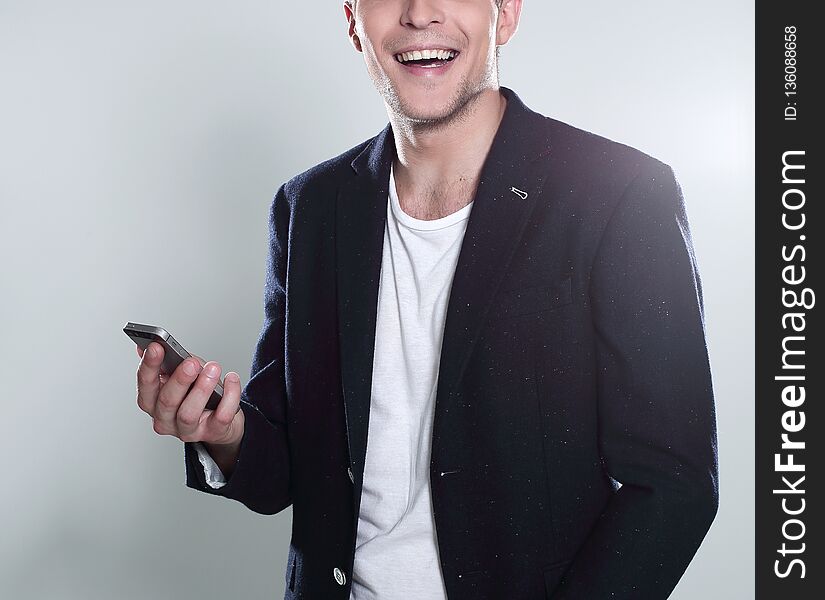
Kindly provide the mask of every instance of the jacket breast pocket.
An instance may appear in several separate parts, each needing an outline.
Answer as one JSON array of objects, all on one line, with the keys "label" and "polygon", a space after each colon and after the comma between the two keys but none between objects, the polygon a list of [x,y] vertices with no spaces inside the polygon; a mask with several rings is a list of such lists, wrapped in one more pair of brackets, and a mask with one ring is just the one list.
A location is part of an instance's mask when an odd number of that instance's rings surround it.
[{"label": "jacket breast pocket", "polygon": [[493,311],[494,318],[506,318],[531,314],[554,309],[572,302],[572,279],[568,277],[563,280],[502,290],[498,294]]}]

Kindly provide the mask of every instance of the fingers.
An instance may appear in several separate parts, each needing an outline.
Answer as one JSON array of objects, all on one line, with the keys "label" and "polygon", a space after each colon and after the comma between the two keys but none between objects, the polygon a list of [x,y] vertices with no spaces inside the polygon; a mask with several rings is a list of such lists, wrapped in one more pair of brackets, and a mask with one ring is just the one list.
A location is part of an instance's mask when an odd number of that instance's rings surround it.
[{"label": "fingers", "polygon": [[200,365],[193,358],[186,358],[174,371],[158,393],[156,406],[152,414],[155,421],[155,429],[156,433],[175,435],[177,431],[176,417],[179,407],[189,391],[190,387],[197,378],[201,370]]},{"label": "fingers", "polygon": [[141,359],[137,374],[138,385],[137,402],[140,408],[152,416],[155,432],[162,435],[173,435],[184,441],[203,441],[215,443],[228,443],[234,440],[238,431],[243,432],[243,413],[239,410],[241,391],[240,379],[236,373],[227,374],[223,397],[215,411],[204,409],[216,386],[220,382],[221,366],[215,362],[206,362],[200,357],[194,355],[184,361],[169,375],[160,371],[165,351],[160,344],[152,341],[145,351],[135,346]]},{"label": "fingers", "polygon": [[203,435],[206,442],[217,444],[232,444],[239,443],[244,431],[244,416],[243,411],[239,410],[241,394],[241,384],[238,375],[233,372],[229,372],[224,379],[224,391],[222,399],[216,409],[210,413],[204,424],[205,431]]},{"label": "fingers", "polygon": [[229,372],[224,379],[224,391],[223,396],[218,406],[210,417],[211,422],[209,425],[214,427],[219,431],[227,429],[230,425],[239,409],[241,392],[240,380],[237,373]]},{"label": "fingers", "polygon": [[141,410],[150,414],[153,414],[161,385],[159,378],[160,368],[163,358],[163,348],[160,344],[152,342],[142,354],[142,358],[137,371],[137,403]]},{"label": "fingers", "polygon": [[184,441],[199,441],[202,434],[198,428],[208,415],[204,415],[204,409],[213,391],[220,379],[221,367],[217,362],[212,361],[205,364],[191,389],[183,400],[177,411],[176,422],[179,437]]}]

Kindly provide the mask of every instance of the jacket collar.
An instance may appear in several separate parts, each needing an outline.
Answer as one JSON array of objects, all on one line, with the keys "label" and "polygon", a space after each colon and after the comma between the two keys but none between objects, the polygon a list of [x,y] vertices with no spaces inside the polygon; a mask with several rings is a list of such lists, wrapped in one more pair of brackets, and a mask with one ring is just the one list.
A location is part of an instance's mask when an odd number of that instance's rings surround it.
[{"label": "jacket collar", "polygon": [[[499,90],[508,102],[497,133],[494,138],[485,166],[489,168],[511,169],[524,162],[537,157],[548,150],[546,137],[537,122],[545,119],[545,117],[529,109],[513,90],[500,85]],[[390,168],[395,156],[395,144],[392,126],[388,123],[384,128],[356,157],[351,163],[353,169],[359,176],[366,176],[377,181],[388,181]]]}]

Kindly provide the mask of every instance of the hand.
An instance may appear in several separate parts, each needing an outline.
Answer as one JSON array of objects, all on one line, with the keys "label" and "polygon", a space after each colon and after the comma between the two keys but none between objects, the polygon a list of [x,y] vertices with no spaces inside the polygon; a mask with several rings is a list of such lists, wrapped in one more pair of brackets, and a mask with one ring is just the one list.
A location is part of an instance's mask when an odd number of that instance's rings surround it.
[{"label": "hand", "polygon": [[224,391],[222,399],[215,410],[205,409],[206,403],[220,378],[221,368],[215,361],[205,363],[198,357],[187,358],[170,376],[160,371],[165,349],[158,342],[151,342],[145,353],[136,345],[141,360],[137,373],[137,403],[140,409],[152,417],[154,431],[160,435],[172,435],[185,442],[204,442],[212,448],[216,447],[237,450],[243,436],[245,420],[243,411],[239,410],[241,389],[239,376],[232,371],[224,377]]}]

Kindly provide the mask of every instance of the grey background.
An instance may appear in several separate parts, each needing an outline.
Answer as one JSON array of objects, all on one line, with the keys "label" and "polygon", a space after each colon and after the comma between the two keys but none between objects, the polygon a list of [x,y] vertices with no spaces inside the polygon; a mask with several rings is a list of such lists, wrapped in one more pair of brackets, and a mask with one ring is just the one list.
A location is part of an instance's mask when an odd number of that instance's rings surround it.
[{"label": "grey background", "polygon": [[[120,329],[127,320],[162,324],[192,351],[246,375],[261,322],[267,210],[272,195],[283,180],[376,134],[386,122],[384,107],[347,39],[340,2],[94,1],[0,0],[0,215],[2,367],[0,598],[33,599],[280,598],[291,513],[264,518],[235,503],[186,489],[181,442],[154,434],[149,418],[135,405],[134,380],[138,357]],[[709,535],[672,598],[753,598],[753,39],[752,2],[597,1],[566,3],[526,0],[518,35],[502,50],[501,83],[516,90],[532,109],[637,147],[673,165],[684,189],[705,291],[708,340],[717,395],[721,467],[721,509]]]}]

